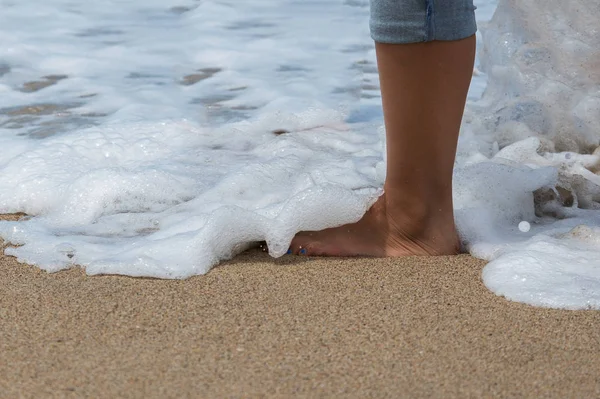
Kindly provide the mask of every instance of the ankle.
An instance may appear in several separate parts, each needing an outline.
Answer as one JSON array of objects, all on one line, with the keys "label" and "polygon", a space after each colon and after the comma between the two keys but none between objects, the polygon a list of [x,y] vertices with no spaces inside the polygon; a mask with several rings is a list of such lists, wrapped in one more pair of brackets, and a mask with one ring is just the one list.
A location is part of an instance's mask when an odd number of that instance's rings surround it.
[{"label": "ankle", "polygon": [[420,224],[430,224],[431,221],[439,221],[445,223],[449,220],[453,220],[453,206],[451,196],[418,196],[386,190],[384,195],[385,211],[388,216],[395,218],[409,219]]}]

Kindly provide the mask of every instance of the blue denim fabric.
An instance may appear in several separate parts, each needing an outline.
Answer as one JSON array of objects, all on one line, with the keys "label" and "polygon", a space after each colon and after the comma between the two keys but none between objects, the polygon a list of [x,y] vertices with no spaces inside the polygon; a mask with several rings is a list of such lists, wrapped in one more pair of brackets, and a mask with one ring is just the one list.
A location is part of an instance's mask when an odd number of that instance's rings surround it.
[{"label": "blue denim fabric", "polygon": [[475,7],[472,0],[370,0],[371,6],[371,16],[370,23],[371,35],[375,41],[383,43],[390,43],[394,44],[423,42],[435,40],[457,40],[466,38],[473,35],[477,30],[475,18]]}]

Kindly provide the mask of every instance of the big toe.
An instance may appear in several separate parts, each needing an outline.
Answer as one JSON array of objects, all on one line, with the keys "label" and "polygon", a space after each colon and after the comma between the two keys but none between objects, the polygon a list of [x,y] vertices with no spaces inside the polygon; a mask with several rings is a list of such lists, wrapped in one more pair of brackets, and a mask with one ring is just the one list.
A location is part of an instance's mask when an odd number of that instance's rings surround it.
[{"label": "big toe", "polygon": [[336,248],[331,237],[322,237],[324,235],[313,232],[301,232],[293,239],[290,245],[289,253],[300,255],[323,256],[340,256],[339,252]]},{"label": "big toe", "polygon": [[289,253],[297,255],[312,256],[351,256],[341,245],[337,245],[333,242],[316,240],[309,237],[299,237],[293,240],[290,246]]},{"label": "big toe", "polygon": [[312,241],[308,237],[301,235],[297,235],[292,241],[289,248],[288,253],[299,255],[308,255],[310,250],[313,246]]}]

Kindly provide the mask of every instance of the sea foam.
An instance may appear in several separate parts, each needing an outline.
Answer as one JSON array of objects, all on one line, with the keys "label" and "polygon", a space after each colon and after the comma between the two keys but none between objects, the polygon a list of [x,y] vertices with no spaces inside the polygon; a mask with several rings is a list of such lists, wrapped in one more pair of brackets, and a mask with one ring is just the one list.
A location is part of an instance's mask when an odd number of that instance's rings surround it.
[{"label": "sea foam", "polygon": [[[0,221],[0,237],[13,245],[4,252],[50,272],[81,265],[90,274],[119,274],[168,278],[183,278],[208,272],[213,266],[264,240],[272,256],[282,256],[297,231],[322,229],[359,220],[380,193],[385,176],[384,137],[374,49],[368,34],[368,1],[184,1],[116,2],[111,6],[53,0],[37,4],[7,3],[0,18],[0,32],[6,45],[0,46],[0,213],[22,212],[29,215],[18,222]],[[457,225],[464,245],[473,255],[490,261],[482,276],[489,289],[510,299],[542,306],[573,308],[600,308],[600,239],[598,125],[597,28],[598,6],[587,2],[500,1],[495,17],[488,22],[496,2],[479,0],[479,61],[469,96],[456,162],[454,196]]]},{"label": "sea foam", "polygon": [[[531,0],[525,1],[501,0],[493,18],[484,31],[481,58],[482,69],[488,73],[489,81],[482,99],[467,109],[465,132],[461,138],[464,153],[459,158],[476,162],[483,161],[527,171],[502,188],[502,184],[495,185],[499,197],[530,181],[529,191],[535,195],[516,209],[525,212],[520,216],[513,214],[492,226],[489,239],[477,219],[466,236],[471,254],[491,261],[483,271],[483,280],[491,290],[510,299],[535,305],[570,308],[600,308],[599,214],[600,204],[600,149],[600,77],[598,70],[600,55],[600,32],[596,27],[600,12],[600,3],[585,1],[564,2]],[[513,230],[519,218],[531,224],[530,230],[498,237],[501,232]],[[488,211],[507,201],[490,200],[484,208]],[[518,204],[516,199],[508,201],[513,205]],[[535,203],[535,217],[532,207]]]}]

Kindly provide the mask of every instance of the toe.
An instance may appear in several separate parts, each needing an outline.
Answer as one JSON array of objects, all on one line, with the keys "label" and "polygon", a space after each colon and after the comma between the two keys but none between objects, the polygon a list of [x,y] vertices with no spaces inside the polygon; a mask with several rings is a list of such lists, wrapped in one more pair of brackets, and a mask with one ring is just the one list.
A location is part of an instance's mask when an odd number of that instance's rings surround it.
[{"label": "toe", "polygon": [[314,243],[304,241],[300,242],[292,242],[288,251],[288,254],[292,254],[301,256],[314,255],[315,250],[314,252],[315,247]]},{"label": "toe", "polygon": [[298,255],[305,255],[309,252],[307,251],[310,241],[305,236],[298,234],[292,241],[289,248],[288,253]]}]

